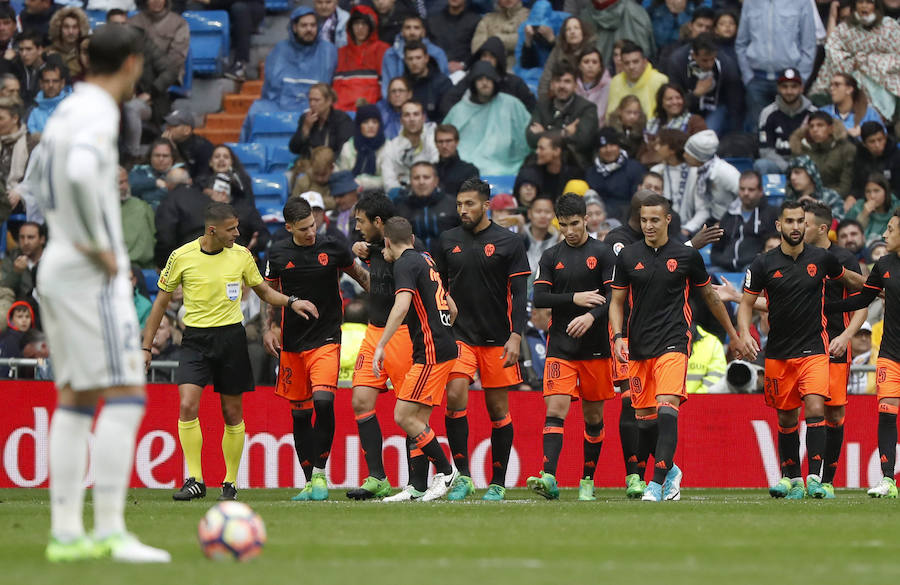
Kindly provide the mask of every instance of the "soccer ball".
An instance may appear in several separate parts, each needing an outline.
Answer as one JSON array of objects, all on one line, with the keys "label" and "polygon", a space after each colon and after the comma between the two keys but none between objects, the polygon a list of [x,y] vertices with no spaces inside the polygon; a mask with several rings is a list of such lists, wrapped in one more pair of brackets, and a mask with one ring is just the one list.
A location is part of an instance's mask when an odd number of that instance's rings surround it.
[{"label": "soccer ball", "polygon": [[245,504],[234,501],[223,501],[210,508],[200,522],[198,528],[198,537],[201,548],[206,557],[215,560],[223,560],[229,558],[246,561],[259,555],[266,540],[266,530],[261,517]]}]

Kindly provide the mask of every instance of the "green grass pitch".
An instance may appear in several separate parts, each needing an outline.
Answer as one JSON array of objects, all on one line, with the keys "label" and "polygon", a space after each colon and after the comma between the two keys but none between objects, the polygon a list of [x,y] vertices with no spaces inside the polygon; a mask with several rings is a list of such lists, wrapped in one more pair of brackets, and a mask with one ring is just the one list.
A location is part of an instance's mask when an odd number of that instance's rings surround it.
[{"label": "green grass pitch", "polygon": [[[245,564],[209,562],[202,555],[196,542],[196,525],[219,491],[213,488],[205,501],[175,504],[167,490],[131,490],[127,512],[128,527],[148,543],[171,550],[174,562],[167,566],[130,566],[101,562],[56,566],[44,562],[43,551],[50,525],[47,490],[0,490],[0,584],[47,585],[292,584],[450,584],[469,585],[618,583],[700,584],[891,583],[900,578],[900,556],[897,545],[899,501],[868,499],[863,490],[839,491],[836,501],[772,501],[765,490],[683,490],[683,501],[655,504],[625,500],[623,490],[597,490],[598,502],[578,502],[575,490],[564,490],[560,502],[547,502],[523,489],[508,490],[508,502],[421,503],[395,504],[346,501],[342,490],[332,490],[330,502],[290,503],[294,490],[242,490],[238,497],[261,514],[268,528],[268,542],[261,557]],[[86,517],[90,527],[91,505],[86,505]]]}]

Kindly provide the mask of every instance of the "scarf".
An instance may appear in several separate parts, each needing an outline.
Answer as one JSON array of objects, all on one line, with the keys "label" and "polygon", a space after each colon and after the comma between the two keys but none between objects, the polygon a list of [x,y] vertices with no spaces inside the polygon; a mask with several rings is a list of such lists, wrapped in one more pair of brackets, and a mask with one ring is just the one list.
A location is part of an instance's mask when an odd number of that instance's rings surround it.
[{"label": "scarf", "polygon": [[321,24],[319,37],[327,40],[332,43],[334,43],[338,17],[337,11],[336,11]]},{"label": "scarf", "polygon": [[686,132],[689,121],[692,114],[687,110],[678,116],[670,119],[663,125],[660,125],[659,117],[655,117],[647,122],[646,134],[653,136],[657,135],[661,128],[672,129]]},{"label": "scarf", "polygon": [[715,154],[711,159],[703,164],[698,170],[696,186],[697,190],[697,197],[708,206],[710,202],[710,198],[707,191],[709,176],[714,165],[718,158]]},{"label": "scarf", "polygon": [[604,163],[597,156],[594,160],[595,170],[605,179],[609,177],[614,172],[623,166],[628,158],[627,152],[623,149],[622,149],[618,158],[613,163]]},{"label": "scarf", "polygon": [[[363,118],[358,111],[356,119],[356,127],[354,139],[354,146],[357,152],[356,159],[352,172],[354,176],[365,175],[380,175],[377,165],[377,152],[384,144],[386,140],[379,113],[374,106],[368,106],[368,109],[364,111]],[[377,134],[371,138],[364,137],[361,132],[361,124],[365,121],[374,118],[379,120],[379,128]],[[369,110],[375,110],[374,114],[370,114]]]}]

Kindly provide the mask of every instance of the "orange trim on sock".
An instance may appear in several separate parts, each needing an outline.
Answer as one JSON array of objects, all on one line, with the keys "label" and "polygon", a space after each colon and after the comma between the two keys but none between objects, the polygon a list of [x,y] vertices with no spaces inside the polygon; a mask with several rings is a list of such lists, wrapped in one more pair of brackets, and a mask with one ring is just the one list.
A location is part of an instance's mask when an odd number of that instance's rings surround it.
[{"label": "orange trim on sock", "polygon": [[822,420],[822,421],[814,423],[807,423],[807,428],[815,428],[827,426],[825,420]]},{"label": "orange trim on sock", "polygon": [[782,434],[789,434],[797,431],[798,430],[799,424],[791,427],[783,427],[779,425],[778,428],[778,432]]},{"label": "orange trim on sock", "polygon": [[891,414],[898,414],[898,411],[900,411],[900,406],[897,406],[886,403],[880,402],[878,406],[878,411]]},{"label": "orange trim on sock", "polygon": [[501,428],[508,425],[512,423],[510,412],[505,417],[499,420],[491,421],[492,428],[497,429]]},{"label": "orange trim on sock", "polygon": [[638,420],[656,420],[658,417],[657,413],[651,413],[653,414],[645,415],[635,415],[637,421]]},{"label": "orange trim on sock", "polygon": [[467,417],[467,409],[463,409],[461,410],[447,410],[444,417],[453,419]]},{"label": "orange trim on sock", "polygon": [[435,438],[435,434],[431,428],[426,427],[426,429],[415,437],[413,439],[417,447],[421,448],[420,449],[429,443]]},{"label": "orange trim on sock", "polygon": [[842,417],[839,421],[835,422],[826,421],[826,426],[833,428],[837,428],[842,427],[844,423],[845,417]]},{"label": "orange trim on sock", "polygon": [[415,457],[424,456],[424,454],[422,450],[417,447],[411,450],[410,451],[410,455],[411,457]]},{"label": "orange trim on sock", "polygon": [[584,439],[590,443],[595,443],[593,444],[599,443],[603,441],[605,437],[605,430],[602,430],[599,436],[591,436],[585,431],[584,435]]},{"label": "orange trim on sock", "polygon": [[357,422],[372,416],[376,415],[376,410],[372,410],[355,416],[355,419]]},{"label": "orange trim on sock", "polygon": [[559,427],[545,426],[543,429],[543,434],[562,434],[564,433],[564,429],[563,427]]},{"label": "orange trim on sock", "polygon": [[671,408],[675,410],[677,413],[681,409],[677,406],[669,403],[662,403],[657,405],[657,413],[663,408]]}]

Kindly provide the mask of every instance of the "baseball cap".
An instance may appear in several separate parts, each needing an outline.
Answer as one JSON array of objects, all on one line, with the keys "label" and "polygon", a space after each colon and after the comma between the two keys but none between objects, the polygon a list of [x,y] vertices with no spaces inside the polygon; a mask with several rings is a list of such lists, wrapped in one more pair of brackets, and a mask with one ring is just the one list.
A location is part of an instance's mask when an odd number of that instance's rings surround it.
[{"label": "baseball cap", "polygon": [[802,77],[797,69],[792,67],[788,67],[781,72],[779,76],[777,81],[778,83],[787,82],[794,82],[798,83],[803,84],[803,80]]},{"label": "baseball cap", "polygon": [[178,109],[173,111],[165,117],[165,122],[167,126],[190,125],[193,129],[194,125],[194,118],[191,112],[185,109]]},{"label": "baseball cap", "polygon": [[491,199],[489,208],[493,211],[498,210],[514,209],[518,206],[516,200],[511,194],[505,193],[499,193]]},{"label": "baseball cap", "polygon": [[311,208],[315,208],[324,209],[324,201],[322,196],[320,193],[313,191],[309,191],[301,193],[300,197],[304,200],[309,204]]}]

